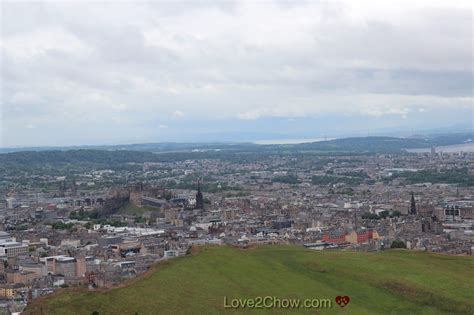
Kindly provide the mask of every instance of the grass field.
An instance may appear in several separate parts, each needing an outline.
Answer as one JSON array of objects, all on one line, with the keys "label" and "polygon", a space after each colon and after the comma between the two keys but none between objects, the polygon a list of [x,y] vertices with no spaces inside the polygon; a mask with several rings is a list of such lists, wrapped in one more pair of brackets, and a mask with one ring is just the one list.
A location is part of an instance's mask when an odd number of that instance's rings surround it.
[{"label": "grass field", "polygon": [[[33,303],[24,314],[90,314],[94,311],[105,314],[218,314],[250,312],[274,314],[302,313],[309,314],[474,314],[474,258],[398,250],[373,253],[334,251],[318,252],[291,246],[266,246],[243,250],[229,247],[217,246],[200,248],[197,253],[158,264],[156,271],[121,288],[98,291],[68,289]],[[237,298],[254,298],[258,296],[274,296],[280,299],[331,299],[332,308],[310,309],[224,309],[224,296],[228,302]],[[350,296],[350,303],[343,308],[333,301],[338,294]]]}]

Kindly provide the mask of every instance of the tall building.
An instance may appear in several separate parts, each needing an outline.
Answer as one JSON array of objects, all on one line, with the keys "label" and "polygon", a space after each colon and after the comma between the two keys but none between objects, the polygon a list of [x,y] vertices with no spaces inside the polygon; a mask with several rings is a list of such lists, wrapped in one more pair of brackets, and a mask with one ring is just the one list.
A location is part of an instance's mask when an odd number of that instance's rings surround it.
[{"label": "tall building", "polygon": [[410,210],[410,214],[415,215],[417,214],[416,203],[415,201],[414,192],[411,193]]},{"label": "tall building", "polygon": [[196,203],[195,208],[198,209],[204,209],[204,204],[203,195],[201,191],[200,181],[198,181],[198,190],[196,194]]}]

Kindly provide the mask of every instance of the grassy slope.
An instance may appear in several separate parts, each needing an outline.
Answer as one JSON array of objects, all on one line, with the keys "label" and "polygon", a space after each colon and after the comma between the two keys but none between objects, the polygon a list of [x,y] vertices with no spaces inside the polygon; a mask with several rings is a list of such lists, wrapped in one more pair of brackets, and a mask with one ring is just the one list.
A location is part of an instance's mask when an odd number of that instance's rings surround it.
[{"label": "grassy slope", "polygon": [[[159,271],[144,279],[122,288],[98,292],[67,290],[30,306],[25,314],[40,314],[40,306],[44,314],[89,314],[96,309],[101,314],[137,314],[234,313],[238,311],[223,308],[223,297],[240,298],[271,295],[280,298],[329,298],[333,300],[338,295],[350,295],[351,303],[344,310],[334,303],[331,309],[312,310],[311,313],[330,314],[434,314],[457,313],[473,314],[474,310],[474,259],[469,257],[458,257],[406,251],[390,251],[379,253],[337,252],[317,252],[289,246],[273,246],[243,250],[226,247],[206,247],[194,256],[175,259],[159,265]],[[259,313],[292,313],[287,310],[263,310]]]},{"label": "grassy slope", "polygon": [[140,216],[141,215],[147,211],[160,211],[160,209],[154,207],[148,206],[144,206],[140,207],[133,205],[129,202],[128,201],[125,205],[118,209],[117,213],[121,214],[136,215]]}]

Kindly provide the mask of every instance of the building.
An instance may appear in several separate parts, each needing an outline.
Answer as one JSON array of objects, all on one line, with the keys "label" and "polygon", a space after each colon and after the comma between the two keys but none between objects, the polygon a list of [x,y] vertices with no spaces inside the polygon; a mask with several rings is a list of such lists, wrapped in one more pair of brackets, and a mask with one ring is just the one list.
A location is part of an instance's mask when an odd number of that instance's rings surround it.
[{"label": "building", "polygon": [[378,239],[378,234],[375,233],[371,230],[361,230],[357,231],[353,231],[350,233],[346,235],[346,241],[353,244],[367,243],[369,240],[374,238],[374,234],[377,234],[375,235]]},{"label": "building", "polygon": [[23,271],[15,270],[14,271],[10,271],[6,273],[7,277],[7,283],[15,284],[18,283],[26,283],[30,282],[36,278],[38,278],[37,277],[36,273],[27,271]]},{"label": "building", "polygon": [[447,220],[456,220],[460,219],[473,220],[474,218],[474,208],[471,206],[465,205],[452,204],[445,206],[443,213],[443,218]]},{"label": "building", "polygon": [[56,274],[58,274],[62,275],[67,279],[75,278],[76,276],[76,259],[73,257],[68,257],[62,256],[64,257],[57,257],[55,260],[55,268]]},{"label": "building", "polygon": [[47,274],[58,275],[63,275],[66,281],[74,279],[81,278],[85,277],[87,270],[88,261],[87,257],[81,256],[77,258],[61,255],[57,256],[52,256],[40,258],[40,259],[45,265],[45,270]]},{"label": "building", "polygon": [[427,233],[441,234],[443,231],[443,225],[438,220],[436,216],[431,216],[433,217],[426,217],[421,219],[421,228],[422,232]]},{"label": "building", "polygon": [[322,240],[329,243],[339,244],[346,243],[346,237],[345,233],[341,232],[332,232],[330,233],[324,234]]},{"label": "building", "polygon": [[12,209],[18,206],[18,204],[14,197],[8,197],[10,198],[6,198],[6,203],[7,209]]},{"label": "building", "polygon": [[0,287],[0,297],[11,298],[13,298],[15,296],[15,292],[16,293],[14,288],[10,286],[4,286]]},{"label": "building", "polygon": [[412,215],[416,215],[417,213],[416,204],[414,194],[414,192],[411,193],[410,208],[410,214]]},{"label": "building", "polygon": [[204,209],[204,204],[203,195],[201,191],[200,183],[198,180],[198,189],[196,195],[196,202],[195,209]]},{"label": "building", "polygon": [[45,269],[43,264],[34,261],[30,261],[24,260],[20,262],[19,270],[23,271],[24,272],[30,272],[34,273],[37,277],[41,277],[41,276],[45,275]]},{"label": "building", "polygon": [[430,217],[434,215],[435,215],[435,209],[434,205],[430,204],[420,204],[418,208],[418,214],[422,217]]},{"label": "building", "polygon": [[159,199],[151,197],[145,196],[143,196],[141,200],[142,205],[146,205],[158,208],[164,208],[168,206],[168,201],[164,199]]},{"label": "building", "polygon": [[11,237],[9,234],[3,231],[0,231],[0,256],[13,257],[15,257],[21,254],[26,253],[29,251],[28,245],[18,242],[16,242],[16,239]]}]

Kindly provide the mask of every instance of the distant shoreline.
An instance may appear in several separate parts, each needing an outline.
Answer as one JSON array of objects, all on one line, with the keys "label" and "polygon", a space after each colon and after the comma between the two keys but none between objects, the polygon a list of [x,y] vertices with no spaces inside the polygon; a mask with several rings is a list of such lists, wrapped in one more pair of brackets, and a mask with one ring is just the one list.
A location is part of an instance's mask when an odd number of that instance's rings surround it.
[{"label": "distant shoreline", "polygon": [[[474,142],[468,142],[470,143],[452,145],[435,147],[436,152],[444,152],[448,153],[463,152],[474,152]],[[413,153],[427,153],[431,152],[431,148],[420,148],[418,149],[404,149],[408,152]]]},{"label": "distant shoreline", "polygon": [[333,140],[337,138],[300,138],[298,139],[281,139],[261,140],[255,141],[253,142],[254,144],[265,145],[288,144],[295,144],[308,143],[326,141]]}]

